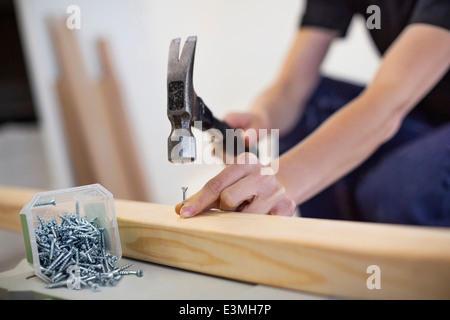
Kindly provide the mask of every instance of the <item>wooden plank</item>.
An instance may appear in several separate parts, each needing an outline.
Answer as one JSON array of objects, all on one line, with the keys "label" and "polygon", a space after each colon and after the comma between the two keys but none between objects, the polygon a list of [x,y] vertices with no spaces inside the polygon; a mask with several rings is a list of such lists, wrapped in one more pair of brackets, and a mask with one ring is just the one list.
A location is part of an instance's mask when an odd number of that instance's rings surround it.
[{"label": "wooden plank", "polygon": [[[450,299],[450,231],[446,228],[418,227],[270,216],[236,213],[210,212],[191,219],[183,219],[174,213],[173,207],[135,201],[115,200],[121,242],[124,256],[165,265],[233,279],[343,298],[372,299]],[[0,187],[0,227],[10,220],[10,215],[17,215],[23,205],[31,199],[33,192]],[[366,283],[369,276],[366,269],[373,264],[380,267],[381,289],[368,289]]]}]

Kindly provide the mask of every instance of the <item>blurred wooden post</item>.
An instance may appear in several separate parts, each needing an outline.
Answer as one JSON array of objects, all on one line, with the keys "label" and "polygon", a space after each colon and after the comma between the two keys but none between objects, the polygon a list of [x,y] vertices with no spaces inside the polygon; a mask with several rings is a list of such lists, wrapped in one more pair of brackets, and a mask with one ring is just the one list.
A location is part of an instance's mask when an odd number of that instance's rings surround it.
[{"label": "blurred wooden post", "polygon": [[78,185],[100,183],[118,197],[125,199],[145,201],[149,200],[148,191],[138,153],[132,134],[122,96],[121,89],[115,74],[111,57],[105,39],[98,40],[97,47],[103,70],[102,76],[97,80],[91,79],[87,71],[77,42],[76,35],[80,30],[69,30],[65,25],[65,20],[50,19],[48,23],[61,73],[56,82],[56,86],[64,119],[72,161]]}]

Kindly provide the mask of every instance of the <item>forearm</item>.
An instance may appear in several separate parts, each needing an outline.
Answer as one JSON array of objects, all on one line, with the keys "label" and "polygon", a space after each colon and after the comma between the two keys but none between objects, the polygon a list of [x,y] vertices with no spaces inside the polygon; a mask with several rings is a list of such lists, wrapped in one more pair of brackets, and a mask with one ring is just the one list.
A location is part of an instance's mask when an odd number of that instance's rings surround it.
[{"label": "forearm", "polygon": [[395,134],[404,118],[410,111],[431,89],[447,71],[450,65],[450,33],[443,29],[425,25],[410,25],[386,54],[374,79],[366,91],[331,117],[306,139],[280,158],[278,177],[279,181],[284,184],[290,197],[298,203],[305,201],[341,177],[345,175],[365,160],[382,144]]},{"label": "forearm", "polygon": [[287,57],[274,83],[259,96],[250,111],[265,116],[270,125],[270,128],[279,129],[281,134],[288,132],[299,118],[302,111],[302,107],[309,97],[316,86],[319,75],[320,66],[330,44],[336,35],[333,32],[311,28],[304,28],[299,31],[291,47]]},{"label": "forearm", "polygon": [[299,204],[305,201],[351,171],[365,160],[382,144],[395,134],[401,122],[403,115],[394,111],[402,108],[385,108],[386,104],[394,102],[388,100],[388,95],[375,90],[366,92],[338,112],[307,138],[280,158],[279,169],[277,177],[281,184],[285,186],[289,197]]}]

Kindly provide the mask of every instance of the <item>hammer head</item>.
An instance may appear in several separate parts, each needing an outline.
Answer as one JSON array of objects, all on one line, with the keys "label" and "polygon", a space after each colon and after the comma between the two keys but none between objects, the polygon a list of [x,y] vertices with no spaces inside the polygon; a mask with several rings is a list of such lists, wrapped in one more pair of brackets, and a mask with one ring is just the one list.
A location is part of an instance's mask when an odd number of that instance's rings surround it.
[{"label": "hammer head", "polygon": [[168,160],[173,163],[189,163],[195,161],[196,157],[196,147],[195,138],[191,130],[197,117],[197,96],[193,87],[193,69],[196,43],[197,38],[194,36],[187,38],[181,54],[179,54],[180,48],[180,39],[178,38],[172,40],[169,51],[167,85],[168,95],[167,115],[171,124],[171,132],[168,138]]}]

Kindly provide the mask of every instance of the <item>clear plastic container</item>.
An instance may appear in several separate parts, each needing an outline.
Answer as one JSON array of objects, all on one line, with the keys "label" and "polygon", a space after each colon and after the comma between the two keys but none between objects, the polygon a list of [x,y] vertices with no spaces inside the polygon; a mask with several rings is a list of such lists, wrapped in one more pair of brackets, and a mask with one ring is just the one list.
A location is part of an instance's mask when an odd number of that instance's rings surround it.
[{"label": "clear plastic container", "polygon": [[104,228],[103,235],[104,233],[105,250],[121,260],[122,252],[117,223],[113,195],[109,191],[99,184],[93,184],[78,187],[38,193],[33,197],[31,201],[24,206],[20,213],[22,227],[27,257],[28,262],[34,265],[35,274],[47,282],[51,279],[42,272],[40,262],[38,248],[35,231],[38,227],[40,217],[44,221],[54,218],[59,225],[62,221],[61,216],[68,214],[74,214],[91,221],[95,219],[96,226],[100,228]]}]

